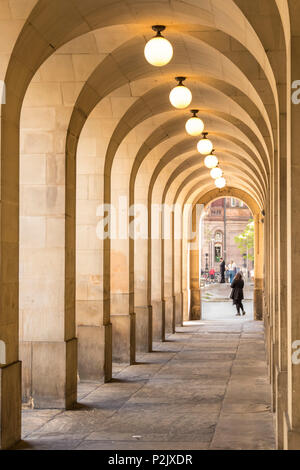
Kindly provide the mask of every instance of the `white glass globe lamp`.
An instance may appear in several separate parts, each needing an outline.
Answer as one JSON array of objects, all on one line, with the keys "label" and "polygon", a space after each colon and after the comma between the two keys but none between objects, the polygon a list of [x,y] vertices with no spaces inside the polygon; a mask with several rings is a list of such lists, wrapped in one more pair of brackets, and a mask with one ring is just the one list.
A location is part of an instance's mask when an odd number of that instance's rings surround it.
[{"label": "white glass globe lamp", "polygon": [[202,134],[203,136],[203,137],[198,143],[197,147],[200,154],[204,155],[208,155],[212,152],[213,148],[213,144],[212,143],[207,137],[208,133],[206,132]]},{"label": "white glass globe lamp", "polygon": [[205,166],[210,170],[217,167],[219,163],[218,158],[213,154],[214,150],[212,150],[211,154],[206,157],[204,161]]},{"label": "white glass globe lamp", "polygon": [[186,77],[178,77],[174,78],[178,81],[178,85],[174,88],[172,90],[169,97],[171,103],[175,108],[180,109],[184,109],[188,107],[191,103],[192,101],[192,95],[191,91],[182,83],[186,80]]},{"label": "white glass globe lamp", "polygon": [[223,172],[220,167],[216,167],[212,169],[210,173],[212,178],[215,180],[222,177],[223,176]]},{"label": "white glass globe lamp", "polygon": [[162,36],[161,32],[167,28],[162,25],[156,25],[151,28],[158,34],[155,37],[148,41],[145,47],[144,52],[145,57],[148,62],[152,65],[157,67],[161,67],[166,65],[172,60],[173,56],[173,48],[171,43],[167,39]]},{"label": "white glass globe lamp", "polygon": [[221,189],[225,188],[226,184],[226,181],[224,177],[220,177],[222,178],[219,178],[215,180],[215,184],[217,188]]},{"label": "white glass globe lamp", "polygon": [[194,137],[198,136],[202,134],[204,130],[204,124],[202,120],[196,114],[200,111],[198,110],[190,110],[193,115],[186,123],[186,130],[189,135]]}]

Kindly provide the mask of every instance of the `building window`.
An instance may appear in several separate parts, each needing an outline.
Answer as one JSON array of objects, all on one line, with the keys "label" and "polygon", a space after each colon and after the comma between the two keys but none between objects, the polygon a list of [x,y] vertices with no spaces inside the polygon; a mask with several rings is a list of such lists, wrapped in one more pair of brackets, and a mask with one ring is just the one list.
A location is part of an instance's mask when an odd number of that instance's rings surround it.
[{"label": "building window", "polygon": [[235,198],[231,198],[231,207],[236,207],[237,205],[237,200]]},{"label": "building window", "polygon": [[221,242],[223,241],[223,237],[222,232],[218,231],[217,233],[216,231],[215,237],[215,241],[217,242]]},{"label": "building window", "polygon": [[220,244],[216,244],[215,247],[215,262],[219,262],[222,256],[222,246]]}]

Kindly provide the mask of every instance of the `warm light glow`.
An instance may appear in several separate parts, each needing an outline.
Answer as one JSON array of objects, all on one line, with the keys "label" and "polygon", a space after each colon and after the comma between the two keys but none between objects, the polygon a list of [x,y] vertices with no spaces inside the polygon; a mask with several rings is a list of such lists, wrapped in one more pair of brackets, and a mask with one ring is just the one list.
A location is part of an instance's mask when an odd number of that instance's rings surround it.
[{"label": "warm light glow", "polygon": [[212,169],[216,167],[217,167],[218,163],[219,163],[218,158],[214,155],[211,154],[206,157],[204,161],[205,165],[208,169]]},{"label": "warm light glow", "polygon": [[212,169],[210,174],[213,179],[217,179],[222,177],[223,173],[221,169],[218,167],[216,167]]},{"label": "warm light glow", "polygon": [[226,186],[226,182],[225,178],[222,177],[217,179],[216,178],[215,183],[216,187],[220,189],[224,188]]},{"label": "warm light glow", "polygon": [[212,152],[213,148],[213,144],[212,143],[206,136],[207,135],[205,132],[204,137],[204,138],[199,141],[197,146],[199,153],[201,153],[203,155],[208,155]]},{"label": "warm light glow", "polygon": [[199,110],[192,110],[193,117],[189,119],[186,123],[186,130],[188,134],[195,137],[200,135],[203,133],[204,129],[204,124],[202,120],[196,115],[198,111]]},{"label": "warm light glow", "polygon": [[173,48],[170,42],[165,38],[161,36],[158,36],[153,38],[146,44],[144,52],[146,60],[152,65],[158,67],[164,66],[168,64],[171,60],[173,56]]},{"label": "warm light glow", "polygon": [[174,88],[173,89],[170,94],[170,101],[173,106],[178,109],[184,109],[188,107],[191,103],[192,101],[192,94],[190,90],[181,83],[185,80],[185,77],[177,77],[176,79],[179,83],[179,85]]}]

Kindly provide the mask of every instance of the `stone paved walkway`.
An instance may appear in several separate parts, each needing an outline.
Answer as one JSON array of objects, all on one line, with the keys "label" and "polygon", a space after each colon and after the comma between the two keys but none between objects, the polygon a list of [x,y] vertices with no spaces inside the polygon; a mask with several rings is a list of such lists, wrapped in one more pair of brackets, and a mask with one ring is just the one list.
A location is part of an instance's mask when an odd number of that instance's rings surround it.
[{"label": "stone paved walkway", "polygon": [[263,325],[247,319],[235,318],[229,309],[222,320],[194,322],[178,329],[178,333],[169,337],[166,343],[156,345],[156,352],[139,357],[139,363],[130,367],[119,368],[112,383],[102,385],[83,383],[79,385],[79,408],[73,411],[43,410],[23,410],[23,442],[18,445],[17,449],[154,449],[158,450],[179,449],[271,449],[275,447],[274,439],[273,416],[270,410],[270,387],[268,382],[265,355]]}]

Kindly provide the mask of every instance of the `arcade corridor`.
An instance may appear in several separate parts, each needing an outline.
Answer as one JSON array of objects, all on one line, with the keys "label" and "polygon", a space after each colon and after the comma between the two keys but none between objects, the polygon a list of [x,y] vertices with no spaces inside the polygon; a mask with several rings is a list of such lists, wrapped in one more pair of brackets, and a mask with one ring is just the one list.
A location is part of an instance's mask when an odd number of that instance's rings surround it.
[{"label": "arcade corridor", "polygon": [[[0,448],[104,448],[177,447],[189,449],[252,448],[300,450],[300,249],[300,162],[300,0],[0,0]],[[200,220],[211,203],[221,198],[234,198],[247,206],[252,214],[253,254],[253,307],[247,318],[226,318],[213,311],[215,322],[202,313]],[[228,238],[225,230],[211,235],[208,245],[227,258]]]},{"label": "arcade corridor", "polygon": [[117,450],[160,449],[188,450],[199,449],[251,449],[266,450],[275,448],[275,440],[273,416],[270,410],[270,388],[266,366],[263,327],[262,323],[234,318],[228,314],[224,320],[191,322],[178,329],[178,334],[169,336],[166,343],[155,344],[155,353],[139,355],[138,364],[123,368],[114,374],[113,383],[101,385],[83,383],[79,385],[79,404],[77,410],[64,412],[56,410],[29,410],[23,412],[23,442],[16,448],[23,449],[113,449]]}]

